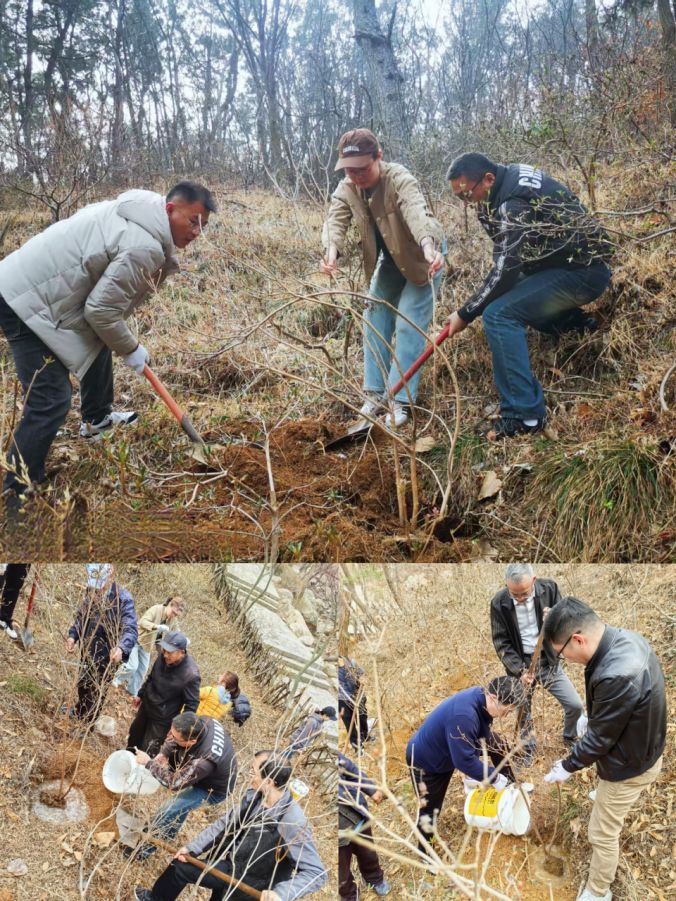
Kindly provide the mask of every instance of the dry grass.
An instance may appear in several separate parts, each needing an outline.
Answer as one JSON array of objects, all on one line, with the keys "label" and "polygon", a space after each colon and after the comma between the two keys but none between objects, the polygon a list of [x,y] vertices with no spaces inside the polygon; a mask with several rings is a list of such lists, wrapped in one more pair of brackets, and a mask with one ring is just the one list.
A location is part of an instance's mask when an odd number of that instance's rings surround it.
[{"label": "dry grass", "polygon": [[[488,601],[502,585],[503,568],[492,564],[453,566],[397,566],[397,583],[405,608],[398,613],[388,608],[385,624],[375,633],[351,640],[348,651],[364,668],[370,716],[381,710],[382,740],[366,745],[365,770],[381,784],[385,782],[409,815],[414,816],[415,802],[404,760],[407,741],[436,704],[454,692],[486,681],[503,671],[492,647]],[[487,838],[467,833],[463,815],[464,791],[457,774],[452,779],[439,823],[439,833],[449,852],[439,851],[450,870],[471,878],[483,870],[486,885],[516,901],[573,901],[586,874],[589,858],[586,828],[592,804],[587,795],[594,786],[594,771],[586,770],[564,784],[556,841],[566,861],[566,879],[552,888],[542,881],[538,832],[546,843],[551,840],[557,823],[557,792],[541,780],[553,761],[563,755],[560,707],[551,696],[537,689],[533,709],[539,751],[533,768],[520,770],[521,779],[535,783],[532,812],[538,831],[523,838],[502,835],[489,850]],[[639,566],[539,566],[538,575],[556,579],[564,594],[573,594],[588,601],[608,623],[640,631],[650,641],[665,669],[670,711],[676,700],[676,658],[674,650],[676,619],[676,574],[673,567]],[[628,817],[623,831],[621,864],[613,891],[618,901],[671,898],[676,884],[676,831],[672,812],[676,799],[674,724],[669,727],[663,774]],[[371,809],[380,825],[376,830],[381,858],[388,879],[394,883],[393,901],[423,898],[442,899],[463,897],[442,874],[434,878],[416,868],[416,853],[410,848],[411,829],[391,802]],[[361,572],[366,597],[377,611],[385,582],[375,566]],[[569,665],[566,670],[584,698],[583,668]],[[453,861],[464,841],[468,841],[461,861],[474,866],[463,870]],[[507,738],[513,738],[513,721],[506,725]],[[486,888],[471,897],[489,898]]]},{"label": "dry grass", "polygon": [[[416,437],[433,436],[435,450],[411,456],[412,436],[406,432],[402,444],[385,439],[339,457],[321,450],[326,439],[340,433],[360,402],[360,321],[363,285],[355,259],[344,278],[331,285],[317,273],[322,210],[261,191],[246,193],[220,187],[221,214],[186,254],[183,272],[141,310],[134,325],[151,352],[155,368],[213,448],[207,467],[191,459],[189,444],[147,384],[117,366],[117,403],[141,411],[133,432],[90,448],[77,439],[78,418],[72,413],[49,458],[52,491],[33,502],[28,526],[18,537],[4,536],[8,553],[18,540],[30,555],[50,559],[84,559],[109,546],[119,559],[198,560],[233,557],[239,559],[466,560],[481,556],[479,545],[487,542],[502,558],[519,552],[537,559],[623,560],[634,552],[644,560],[673,560],[676,536],[673,449],[676,378],[665,386],[666,411],[659,401],[660,386],[674,356],[673,238],[670,234],[641,245],[633,241],[651,229],[642,218],[619,219],[622,236],[612,287],[596,305],[606,324],[600,333],[584,339],[568,338],[555,349],[545,337],[531,336],[532,365],[544,384],[559,441],[536,438],[495,446],[475,437],[475,429],[495,399],[488,346],[478,323],[429,363],[421,384]],[[608,445],[622,445],[649,454],[661,476],[661,502],[646,519],[642,476],[627,484],[628,521],[642,524],[640,548],[621,533],[582,549],[576,517],[549,519],[533,528],[533,514],[558,487],[551,460],[588,449],[590,459],[602,459]],[[489,243],[471,216],[467,235],[462,211],[444,194],[437,202],[437,212],[451,235],[448,272],[431,330],[439,330],[448,311],[461,303],[489,266]],[[669,184],[669,173],[657,163],[652,181],[622,180],[612,166],[600,172],[601,197],[608,210],[650,205],[656,185]],[[14,374],[5,344],[0,345],[2,396],[0,436],[5,443],[13,418]],[[8,253],[47,222],[29,210],[17,215],[2,248]],[[479,501],[478,490],[485,472],[494,470],[504,483],[499,495]],[[607,523],[607,510],[588,508],[588,531],[601,534]],[[230,434],[269,444],[270,452],[226,444]],[[358,474],[363,469],[371,480],[371,499]],[[606,470],[603,479],[618,480],[620,474]]]},{"label": "dry grass", "polygon": [[[125,742],[133,711],[125,696],[110,690],[103,712],[117,719],[117,736],[108,740],[93,733],[79,740],[56,712],[60,703],[72,697],[77,674],[72,657],[64,661],[63,642],[83,588],[83,566],[45,565],[41,569],[34,624],[36,643],[28,655],[3,637],[0,652],[0,703],[3,753],[0,768],[0,814],[7,859],[22,858],[28,864],[28,874],[18,880],[0,870],[0,893],[7,886],[15,901],[88,898],[103,901],[130,897],[134,884],[150,885],[166,865],[168,858],[161,852],[146,863],[129,863],[121,854],[117,841],[107,849],[95,848],[91,835],[114,829],[114,822],[107,819],[120,797],[108,794],[101,782],[101,768],[107,755]],[[118,566],[119,582],[131,591],[140,611],[179,592],[189,605],[181,626],[192,641],[191,649],[200,667],[204,684],[211,684],[227,668],[239,673],[242,686],[252,701],[253,716],[242,728],[229,728],[238,758],[239,776],[232,798],[237,800],[248,778],[252,751],[277,745],[287,724],[283,711],[270,704],[251,675],[248,663],[239,647],[237,630],[227,619],[214,594],[210,566],[143,566]],[[43,779],[60,778],[62,770],[85,793],[92,814],[87,822],[56,827],[36,819],[30,808]],[[303,770],[298,774],[312,786],[308,811],[321,856],[331,873],[328,887],[312,896],[319,899],[335,898],[335,817],[333,805],[313,776]],[[223,813],[225,807],[193,811],[178,837],[187,840]],[[158,806],[159,796],[146,797],[137,812],[149,814]],[[83,895],[80,888],[95,869],[89,890]],[[22,601],[16,615],[23,616]]]}]

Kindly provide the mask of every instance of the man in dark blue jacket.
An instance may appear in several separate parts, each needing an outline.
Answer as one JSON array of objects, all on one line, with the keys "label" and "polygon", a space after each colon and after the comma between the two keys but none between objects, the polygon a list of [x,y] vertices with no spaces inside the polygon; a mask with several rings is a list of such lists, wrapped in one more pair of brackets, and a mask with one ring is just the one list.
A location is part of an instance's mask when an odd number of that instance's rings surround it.
[{"label": "man in dark blue jacket", "polygon": [[543,780],[548,783],[563,782],[582,769],[595,764],[599,780],[587,830],[592,852],[587,884],[578,901],[612,901],[611,887],[619,862],[619,838],[627,812],[635,811],[640,794],[657,779],[661,771],[667,731],[667,711],[664,675],[657,657],[645,638],[629,630],[614,628],[604,623],[588,605],[574,597],[565,597],[548,614],[544,626],[545,637],[558,657],[585,666],[585,683],[588,720],[586,730],[565,759],[557,760]]},{"label": "man in dark blue jacket", "polygon": [[350,744],[357,753],[361,753],[362,743],[368,739],[368,718],[365,692],[361,682],[364,671],[354,659],[340,656],[339,661],[338,677],[339,687],[339,713],[342,721],[348,733]]},{"label": "man in dark blue jacket", "polygon": [[[504,763],[496,773],[507,752],[505,743],[491,731],[494,718],[507,715],[525,702],[525,689],[518,679],[508,676],[493,678],[485,691],[481,686],[465,689],[441,702],[427,717],[407,745],[406,758],[419,806],[417,825],[422,837],[429,840],[436,832],[436,819],[441,809],[450,780],[456,769],[472,780],[482,782],[485,778],[499,790],[514,778],[509,765]],[[482,759],[482,738],[485,742],[490,764]]]},{"label": "man in dark blue jacket", "polygon": [[113,572],[111,564],[87,564],[87,588],[84,600],[79,607],[73,624],[69,630],[66,642],[66,651],[73,654],[78,642],[81,650],[81,670],[77,686],[78,700],[69,714],[88,723],[94,722],[102,708],[109,685],[113,678],[118,664],[127,660],[138,639],[137,620],[133,597],[126,589],[118,587],[113,580]]},{"label": "man in dark blue jacket", "polygon": [[492,439],[540,431],[544,427],[546,416],[543,388],[531,371],[526,334],[527,326],[557,336],[566,331],[597,328],[596,320],[580,308],[599,297],[610,283],[611,271],[607,263],[611,255],[610,241],[598,222],[592,219],[578,198],[565,186],[533,166],[518,164],[503,166],[478,153],[465,153],[452,162],[447,174],[452,192],[466,204],[478,204],[478,219],[493,241],[493,267],[480,288],[449,318],[450,336],[456,334],[481,315],[492,355],[494,377],[501,401],[501,416],[487,436]]},{"label": "man in dark blue jacket", "polygon": [[343,754],[339,752],[339,897],[345,901],[359,901],[360,893],[351,871],[352,856],[356,858],[359,871],[368,887],[372,887],[378,896],[385,896],[391,892],[391,885],[385,879],[384,874],[374,847],[355,842],[343,832],[359,835],[360,839],[372,842],[373,838],[368,810],[367,795],[378,805],[383,801],[383,795],[374,782],[364,774],[356,764]]}]

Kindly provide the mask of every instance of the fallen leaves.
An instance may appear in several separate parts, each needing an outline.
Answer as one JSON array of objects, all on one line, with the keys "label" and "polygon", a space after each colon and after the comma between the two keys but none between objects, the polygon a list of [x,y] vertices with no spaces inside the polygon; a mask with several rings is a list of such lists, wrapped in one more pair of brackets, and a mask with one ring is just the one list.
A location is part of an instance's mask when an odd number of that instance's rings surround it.
[{"label": "fallen leaves", "polygon": [[10,861],[7,867],[8,872],[15,877],[20,877],[25,876],[28,872],[28,867],[24,860],[20,858],[17,858]]},{"label": "fallen leaves", "polygon": [[479,493],[478,498],[480,500],[486,499],[495,496],[501,490],[503,483],[501,479],[499,479],[495,471],[491,470],[485,473]]},{"label": "fallen leaves", "polygon": [[100,832],[95,834],[92,839],[92,843],[98,847],[103,848],[109,847],[115,839],[115,831],[108,831],[106,832]]},{"label": "fallen leaves", "polygon": [[435,437],[431,435],[420,437],[416,442],[414,448],[415,453],[422,453],[429,452],[437,446],[437,441]]}]

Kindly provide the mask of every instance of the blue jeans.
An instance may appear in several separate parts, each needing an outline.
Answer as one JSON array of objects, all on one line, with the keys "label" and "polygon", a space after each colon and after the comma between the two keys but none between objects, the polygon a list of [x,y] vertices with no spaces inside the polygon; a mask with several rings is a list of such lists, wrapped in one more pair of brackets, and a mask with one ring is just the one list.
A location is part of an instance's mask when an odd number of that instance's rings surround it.
[{"label": "blue jeans", "polygon": [[145,677],[150,660],[150,653],[144,649],[141,645],[136,644],[129,656],[128,660],[120,666],[113,682],[114,685],[118,686],[126,683],[126,690],[131,696],[136,697]]},{"label": "blue jeans", "polygon": [[228,793],[217,793],[198,786],[190,786],[177,792],[175,796],[160,807],[151,824],[151,831],[160,832],[166,839],[172,839],[178,832],[191,811],[199,807],[203,804],[214,805],[220,803],[226,799]]},{"label": "blue jeans", "polygon": [[[381,254],[369,287],[371,297],[387,301],[394,309],[376,300],[371,300],[365,312],[363,341],[364,355],[364,391],[385,394],[385,376],[389,388],[393,387],[424,350],[427,342],[425,335],[433,314],[433,296],[432,287],[429,283],[419,286],[404,277],[391,259]],[[420,374],[419,370],[396,395],[396,400],[407,404],[415,401]],[[443,268],[434,277],[434,287],[437,292],[443,276]],[[405,316],[421,330],[422,334],[401,316],[397,315],[397,311]],[[394,335],[395,355],[389,350]]]},{"label": "blue jeans", "polygon": [[[14,312],[0,294],[0,327],[8,340],[24,395],[24,405],[20,420],[15,430],[8,457],[10,465],[20,471],[22,460],[31,483],[39,483],[45,480],[45,462],[49,449],[71,406],[72,389],[68,370],[42,341]],[[81,410],[84,421],[98,422],[112,411],[113,393],[112,353],[104,346],[81,381]],[[3,487],[19,493],[26,488],[26,480],[11,471],[7,471]]]},{"label": "blue jeans", "polygon": [[522,275],[514,287],[490,303],[483,312],[483,325],[492,354],[494,380],[501,399],[501,413],[503,417],[525,419],[542,419],[546,415],[543,388],[532,373],[529,359],[526,332],[527,325],[548,334],[561,316],[592,301],[602,294],[610,282],[611,271],[602,261],[588,267],[575,269],[551,268],[529,275]]}]

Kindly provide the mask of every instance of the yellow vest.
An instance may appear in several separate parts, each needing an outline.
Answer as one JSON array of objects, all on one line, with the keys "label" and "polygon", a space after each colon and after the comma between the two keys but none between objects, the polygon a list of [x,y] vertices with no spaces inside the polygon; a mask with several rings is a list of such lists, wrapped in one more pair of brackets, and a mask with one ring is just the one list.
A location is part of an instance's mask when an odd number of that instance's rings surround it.
[{"label": "yellow vest", "polygon": [[220,720],[232,705],[230,701],[226,704],[221,704],[218,695],[218,686],[208,686],[200,689],[200,702],[197,711],[198,716],[206,715]]}]

